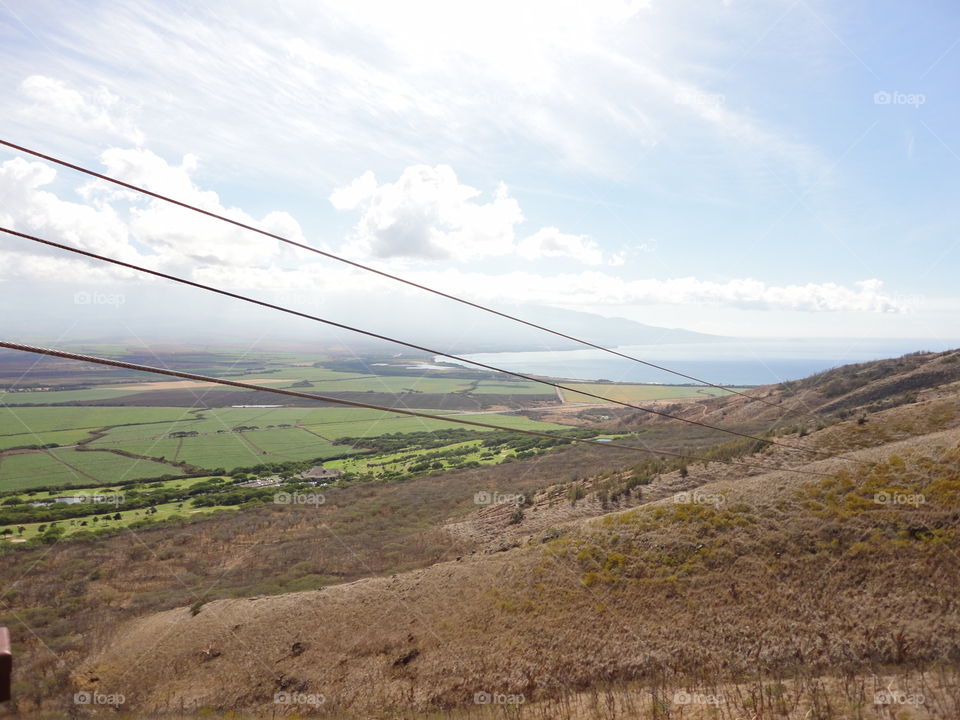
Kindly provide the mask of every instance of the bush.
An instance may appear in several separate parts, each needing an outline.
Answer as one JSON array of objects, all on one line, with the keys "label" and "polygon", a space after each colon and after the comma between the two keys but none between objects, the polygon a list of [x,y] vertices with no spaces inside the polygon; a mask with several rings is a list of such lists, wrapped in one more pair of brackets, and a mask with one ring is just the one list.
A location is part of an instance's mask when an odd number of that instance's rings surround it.
[{"label": "bush", "polygon": [[571,505],[575,505],[577,501],[585,497],[585,492],[583,487],[578,484],[574,484],[567,490],[566,497],[570,501]]}]

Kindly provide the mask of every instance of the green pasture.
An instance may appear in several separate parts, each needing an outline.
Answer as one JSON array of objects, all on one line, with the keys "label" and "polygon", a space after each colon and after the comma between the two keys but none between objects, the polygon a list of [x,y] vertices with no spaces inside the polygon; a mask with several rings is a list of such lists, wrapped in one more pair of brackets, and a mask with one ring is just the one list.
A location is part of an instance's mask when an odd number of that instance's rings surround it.
[{"label": "green pasture", "polygon": [[93,484],[115,483],[142,477],[157,477],[168,474],[177,474],[176,468],[147,460],[140,460],[105,452],[84,452],[68,449],[57,449],[48,451],[6,455],[0,457],[0,490],[14,490],[53,485],[89,486]]},{"label": "green pasture", "polygon": [[[636,402],[660,400],[687,399],[691,398],[702,399],[710,397],[726,396],[730,394],[722,389],[705,386],[680,386],[645,384],[607,383],[577,383],[560,381],[560,384],[573,389],[591,393],[622,402]],[[591,403],[602,402],[592,397],[576,392],[561,390],[565,402],[587,402]],[[749,388],[731,388],[740,391],[749,390]]]}]

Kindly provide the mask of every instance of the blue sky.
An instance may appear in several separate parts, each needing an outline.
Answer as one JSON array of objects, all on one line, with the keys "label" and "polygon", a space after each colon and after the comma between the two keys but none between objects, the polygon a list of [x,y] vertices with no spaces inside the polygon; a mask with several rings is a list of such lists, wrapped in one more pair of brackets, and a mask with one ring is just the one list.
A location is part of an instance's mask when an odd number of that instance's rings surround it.
[{"label": "blue sky", "polygon": [[[960,69],[960,10],[953,2],[823,2],[818,0],[468,3],[287,2],[280,11],[255,3],[58,2],[5,0],[0,7],[3,136],[232,213],[317,245],[483,301],[556,305],[726,335],[956,338],[960,155],[956,78]],[[325,293],[363,301],[387,289],[309,256],[299,256],[143,200],[127,197],[7,152],[0,154],[0,214],[4,223],[220,284],[264,292]],[[9,289],[89,286],[135,289],[132,279],[24,248],[20,241],[0,239],[0,279]]]}]

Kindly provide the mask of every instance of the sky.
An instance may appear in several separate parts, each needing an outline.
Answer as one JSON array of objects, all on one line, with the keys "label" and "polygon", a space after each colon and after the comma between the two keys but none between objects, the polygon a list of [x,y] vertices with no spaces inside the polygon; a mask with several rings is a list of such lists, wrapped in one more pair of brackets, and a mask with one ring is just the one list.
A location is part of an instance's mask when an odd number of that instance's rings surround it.
[{"label": "sky", "polygon": [[[0,114],[4,137],[345,257],[495,306],[554,306],[708,333],[754,337],[913,338],[932,344],[958,338],[960,246],[960,96],[960,7],[950,0],[907,3],[882,0],[638,0],[486,2],[187,2],[2,0],[0,6]],[[350,322],[352,307],[390,316],[391,298],[411,293],[331,261],[3,149],[0,153],[1,225],[308,310],[325,307]],[[66,332],[76,314],[127,305],[148,319],[174,315],[184,327],[248,328],[252,317],[230,305],[1,235],[0,294],[10,328]]]}]

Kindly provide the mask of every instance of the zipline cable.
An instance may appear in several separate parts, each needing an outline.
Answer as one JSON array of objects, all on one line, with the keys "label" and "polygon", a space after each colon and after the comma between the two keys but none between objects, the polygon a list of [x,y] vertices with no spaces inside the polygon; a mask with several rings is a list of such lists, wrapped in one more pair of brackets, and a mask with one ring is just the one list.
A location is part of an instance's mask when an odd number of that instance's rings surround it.
[{"label": "zipline cable", "polygon": [[833,455],[827,452],[775,440],[717,426],[619,400],[533,376],[509,370],[380,334],[240,294],[103,255],[0,226],[0,232],[93,259],[169,280],[178,283],[324,324],[435,355],[439,355],[460,362],[525,380],[549,386],[559,390],[576,393],[606,402],[699,427],[720,432],[793,451],[810,453],[825,457],[837,457],[846,461],[867,464],[867,462]]},{"label": "zipline cable", "polygon": [[125,188],[261,235],[289,245],[394,281],[553,335],[600,351],[720,390],[771,406],[783,413],[783,409],[778,404],[729,387],[713,383],[642,359],[545,326],[496,309],[369,266],[234,219],[118,179],[56,157],[1,139],[0,145]]},{"label": "zipline cable", "polygon": [[664,455],[703,463],[716,462],[727,465],[770,471],[782,471],[814,476],[831,477],[829,473],[710,458],[669,451],[649,449],[592,439],[568,437],[535,430],[514,428],[488,423],[406,409],[396,408],[279,388],[274,388],[182,371],[174,370],[61,350],[5,341],[0,341],[1,348],[66,359],[202,382],[323,402],[357,408],[368,409],[483,428],[571,442],[641,452],[652,455]]}]

